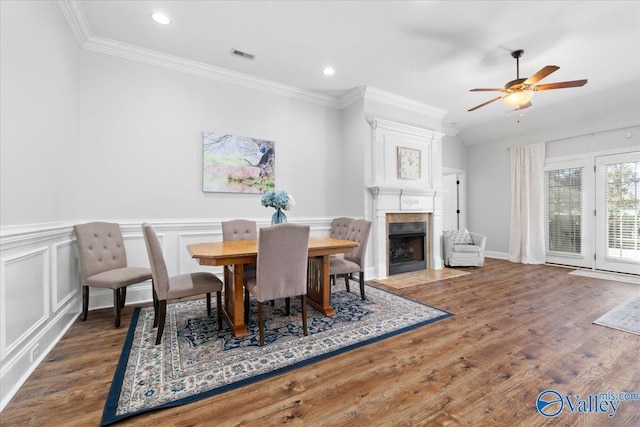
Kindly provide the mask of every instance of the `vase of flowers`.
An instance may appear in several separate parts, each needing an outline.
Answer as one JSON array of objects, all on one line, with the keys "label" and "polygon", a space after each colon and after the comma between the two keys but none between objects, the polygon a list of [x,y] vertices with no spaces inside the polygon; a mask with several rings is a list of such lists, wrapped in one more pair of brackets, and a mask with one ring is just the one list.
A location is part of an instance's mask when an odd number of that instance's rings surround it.
[{"label": "vase of flowers", "polygon": [[261,205],[267,207],[273,207],[277,211],[273,214],[271,223],[273,225],[287,222],[287,218],[283,211],[291,209],[295,204],[295,201],[292,195],[283,190],[269,190],[262,196]]}]

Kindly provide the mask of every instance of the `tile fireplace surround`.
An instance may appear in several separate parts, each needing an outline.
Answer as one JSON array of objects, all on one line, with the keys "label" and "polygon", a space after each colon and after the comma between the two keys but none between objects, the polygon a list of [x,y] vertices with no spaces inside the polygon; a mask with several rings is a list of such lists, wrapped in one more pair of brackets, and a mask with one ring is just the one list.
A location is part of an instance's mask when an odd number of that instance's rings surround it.
[{"label": "tile fireplace surround", "polygon": [[408,222],[426,222],[425,253],[427,269],[442,269],[442,260],[440,254],[440,241],[439,237],[441,233],[437,233],[434,226],[436,215],[434,215],[434,207],[436,199],[436,191],[430,191],[404,190],[396,188],[370,187],[369,191],[373,194],[374,208],[374,216],[372,221],[374,273],[377,279],[383,279],[388,277],[388,256],[389,250],[388,227],[389,223]]}]

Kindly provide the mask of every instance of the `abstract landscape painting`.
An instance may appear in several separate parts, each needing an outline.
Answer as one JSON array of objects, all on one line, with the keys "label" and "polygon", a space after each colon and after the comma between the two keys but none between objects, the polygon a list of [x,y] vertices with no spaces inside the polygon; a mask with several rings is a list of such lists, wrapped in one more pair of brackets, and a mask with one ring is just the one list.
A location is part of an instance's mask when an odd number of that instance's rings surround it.
[{"label": "abstract landscape painting", "polygon": [[203,192],[262,193],[275,187],[275,142],[263,139],[210,132],[203,132]]}]

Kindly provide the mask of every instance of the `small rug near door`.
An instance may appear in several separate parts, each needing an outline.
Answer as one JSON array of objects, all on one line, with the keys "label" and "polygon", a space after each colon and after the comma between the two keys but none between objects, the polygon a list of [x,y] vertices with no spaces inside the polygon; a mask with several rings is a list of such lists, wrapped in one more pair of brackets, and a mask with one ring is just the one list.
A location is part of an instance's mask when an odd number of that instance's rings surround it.
[{"label": "small rug near door", "polygon": [[470,273],[446,267],[439,270],[428,269],[412,272],[394,275],[389,277],[390,278],[374,281],[377,282],[395,289],[401,289],[451,278],[463,276]]},{"label": "small rug near door", "polygon": [[366,285],[366,301],[360,299],[357,284],[352,283],[353,292],[333,291],[331,302],[336,312],[335,316],[328,317],[309,307],[308,337],[303,335],[299,311],[299,299],[293,298],[291,304],[291,316],[284,316],[284,301],[278,301],[273,309],[270,304],[265,305],[266,312],[265,347],[258,347],[257,308],[252,304],[248,337],[236,339],[225,320],[222,332],[218,332],[214,314],[212,318],[207,317],[203,299],[175,303],[167,305],[167,323],[161,345],[154,345],[156,331],[153,327],[153,307],[136,308],[105,406],[101,423],[104,426],[129,417],[158,409],[182,405],[231,390],[398,334],[454,315],[452,314]]},{"label": "small rug near door", "polygon": [[593,323],[611,328],[633,333],[640,335],[640,294],[627,300],[593,322]]}]

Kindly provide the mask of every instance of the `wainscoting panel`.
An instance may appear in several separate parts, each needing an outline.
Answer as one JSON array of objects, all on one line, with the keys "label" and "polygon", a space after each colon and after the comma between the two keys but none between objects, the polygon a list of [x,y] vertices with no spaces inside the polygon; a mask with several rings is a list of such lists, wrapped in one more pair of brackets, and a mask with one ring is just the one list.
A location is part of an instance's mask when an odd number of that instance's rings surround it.
[{"label": "wainscoting panel", "polygon": [[62,308],[69,300],[78,295],[80,277],[79,270],[79,265],[76,253],[76,244],[75,240],[67,240],[53,245],[52,246],[52,260],[51,267],[52,289],[51,308],[52,312],[56,312]]},{"label": "wainscoting panel", "polygon": [[[123,237],[127,258],[127,265],[134,267],[149,267],[149,260],[143,234],[142,234],[141,229],[135,233],[123,232]],[[163,243],[164,236],[158,233],[158,236],[164,248],[164,241]]]},{"label": "wainscoting panel", "polygon": [[46,321],[49,314],[48,304],[49,284],[49,247],[40,247],[35,249],[6,258],[2,260],[2,279],[0,305],[0,330],[1,334],[0,345],[0,359],[4,360],[7,354],[12,352]]}]

